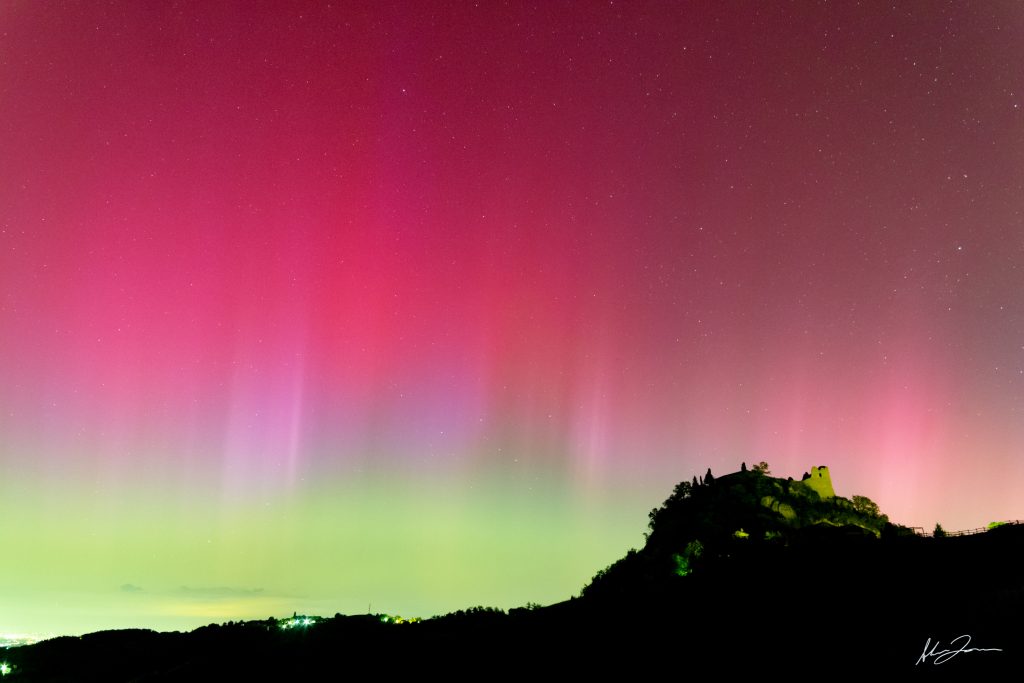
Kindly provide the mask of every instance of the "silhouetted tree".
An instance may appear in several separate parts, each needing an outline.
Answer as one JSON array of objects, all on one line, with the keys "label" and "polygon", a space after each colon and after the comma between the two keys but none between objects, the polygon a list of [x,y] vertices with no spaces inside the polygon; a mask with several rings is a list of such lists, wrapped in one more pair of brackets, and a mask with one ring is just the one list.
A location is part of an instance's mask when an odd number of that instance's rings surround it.
[{"label": "silhouetted tree", "polygon": [[880,510],[878,505],[866,496],[854,495],[852,498],[852,506],[857,512],[874,517],[880,516]]},{"label": "silhouetted tree", "polygon": [[700,485],[697,478],[696,474],[693,478],[692,483],[692,487],[695,488],[699,486]]},{"label": "silhouetted tree", "polygon": [[657,525],[657,520],[663,508],[653,508],[648,515],[649,519],[648,528],[653,531]]},{"label": "silhouetted tree", "polygon": [[709,467],[705,475],[703,480],[705,484],[711,484],[714,480],[710,467]]},{"label": "silhouetted tree", "polygon": [[753,471],[762,474],[766,475],[770,475],[769,467],[767,462],[762,461],[752,467]]},{"label": "silhouetted tree", "polygon": [[670,499],[674,501],[689,498],[692,492],[692,487],[690,483],[684,481],[677,484]]},{"label": "silhouetted tree", "polygon": [[741,472],[747,472],[747,467],[744,460],[744,462],[741,463]]},{"label": "silhouetted tree", "polygon": [[936,523],[933,533],[934,538],[942,538],[947,536],[947,533],[939,523]]}]

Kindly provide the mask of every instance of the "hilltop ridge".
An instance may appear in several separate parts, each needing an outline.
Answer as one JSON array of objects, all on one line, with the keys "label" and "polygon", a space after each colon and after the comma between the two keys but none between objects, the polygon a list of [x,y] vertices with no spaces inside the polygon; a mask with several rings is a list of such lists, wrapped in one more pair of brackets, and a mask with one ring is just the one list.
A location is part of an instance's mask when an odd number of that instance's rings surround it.
[{"label": "hilltop ridge", "polygon": [[765,462],[748,470],[744,464],[741,470],[715,478],[710,470],[702,477],[678,483],[663,505],[649,512],[649,529],[643,549],[631,553],[597,574],[583,592],[584,596],[618,590],[622,581],[632,588],[645,581],[666,581],[670,575],[685,576],[702,572],[702,567],[738,553],[768,552],[814,539],[865,536],[877,539],[883,536],[913,536],[909,528],[893,524],[868,497],[856,495],[849,499],[835,494],[828,466],[815,466],[799,480],[772,477]]}]

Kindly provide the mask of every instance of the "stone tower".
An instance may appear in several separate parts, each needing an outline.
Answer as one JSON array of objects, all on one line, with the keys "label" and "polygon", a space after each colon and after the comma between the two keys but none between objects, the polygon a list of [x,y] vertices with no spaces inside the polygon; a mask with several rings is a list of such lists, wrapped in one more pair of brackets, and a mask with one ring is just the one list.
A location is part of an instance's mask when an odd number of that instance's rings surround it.
[{"label": "stone tower", "polygon": [[809,477],[801,482],[806,485],[817,493],[822,500],[834,497],[835,495],[829,471],[827,466],[813,466]]}]

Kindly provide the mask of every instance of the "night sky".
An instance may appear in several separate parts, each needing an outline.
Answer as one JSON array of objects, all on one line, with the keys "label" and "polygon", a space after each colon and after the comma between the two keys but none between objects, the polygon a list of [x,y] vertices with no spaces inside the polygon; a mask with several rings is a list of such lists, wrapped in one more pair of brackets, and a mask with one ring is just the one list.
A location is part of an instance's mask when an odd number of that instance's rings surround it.
[{"label": "night sky", "polygon": [[681,479],[764,460],[783,478],[826,463],[840,495],[866,494],[901,524],[959,529],[1024,515],[1024,7],[1014,2],[787,3],[561,2],[518,3],[6,2],[0,11],[0,632],[72,633],[115,626],[170,628],[273,615],[381,612],[426,616],[479,604],[504,607],[564,600],[643,537],[648,514]]}]

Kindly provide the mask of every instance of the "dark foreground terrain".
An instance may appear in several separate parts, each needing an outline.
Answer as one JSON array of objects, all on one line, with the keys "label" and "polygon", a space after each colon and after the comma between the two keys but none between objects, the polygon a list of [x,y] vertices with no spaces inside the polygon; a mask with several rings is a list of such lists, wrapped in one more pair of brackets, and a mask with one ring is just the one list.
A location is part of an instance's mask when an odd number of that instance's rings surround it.
[{"label": "dark foreground terrain", "polygon": [[[654,511],[646,545],[600,573],[578,598],[547,607],[502,611],[476,608],[416,623],[392,623],[379,615],[337,616],[285,629],[277,620],[206,626],[189,633],[116,631],[56,639],[7,651],[2,656],[13,668],[6,681],[301,680],[338,679],[354,674],[476,677],[513,674],[545,676],[613,673],[624,669],[631,680],[668,676],[683,679],[745,672],[801,680],[816,677],[846,678],[862,671],[923,679],[996,680],[1024,672],[1024,525],[1006,525],[975,535],[950,538],[920,537],[880,517],[858,519],[841,499],[826,501],[772,477],[746,472],[697,486],[681,485],[661,509]],[[796,512],[785,518],[771,506],[786,500]]]}]

